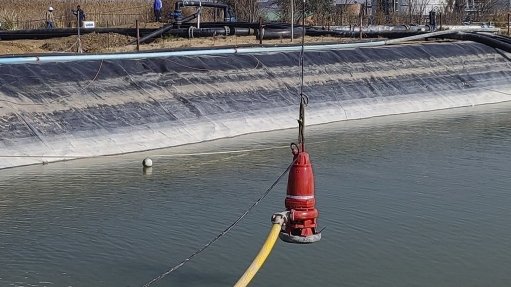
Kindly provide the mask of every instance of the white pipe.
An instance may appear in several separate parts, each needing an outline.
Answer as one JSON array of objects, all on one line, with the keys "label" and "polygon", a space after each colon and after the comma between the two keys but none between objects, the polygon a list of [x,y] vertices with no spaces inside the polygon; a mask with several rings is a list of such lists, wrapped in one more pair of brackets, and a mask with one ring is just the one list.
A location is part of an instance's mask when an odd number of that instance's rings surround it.
[{"label": "white pipe", "polygon": [[[418,40],[426,38],[439,36],[443,35],[454,34],[458,33],[458,31],[448,30],[444,30],[446,31],[440,31],[429,33],[417,35],[406,37],[395,39],[386,40],[385,43],[386,45],[390,45],[404,42]],[[471,30],[466,30],[466,32],[485,32],[492,31],[493,33],[493,29],[473,29]]]},{"label": "white pipe", "polygon": [[[10,57],[0,58],[0,64],[18,64],[35,63],[58,62],[83,61],[108,60],[145,59],[152,58],[177,57],[188,56],[211,55],[242,54],[270,53],[287,52],[301,52],[301,46],[290,46],[286,47],[265,47],[243,48],[231,48],[200,50],[178,51],[137,53],[107,54],[73,55],[30,56]],[[449,34],[458,33],[457,31],[447,30],[396,39],[380,41],[323,45],[309,45],[304,47],[304,51],[313,51],[336,50],[348,49],[379,46],[396,44],[408,41]],[[493,29],[480,29],[466,30],[466,32],[486,32]]]},{"label": "white pipe", "polygon": [[[204,55],[214,55],[237,54],[269,53],[282,52],[297,52],[301,51],[301,46],[291,46],[287,47],[278,47],[232,48],[205,50],[176,51],[168,52],[133,53],[117,54],[102,54],[82,55],[42,56],[36,57],[32,56],[26,57],[12,57],[0,58],[0,64],[20,64],[33,63],[56,62],[84,61],[103,60],[114,60],[141,59],[171,57],[193,56]],[[385,41],[377,41],[373,42],[358,43],[346,44],[320,45],[305,46],[305,51],[314,51],[363,47],[384,45]]]}]

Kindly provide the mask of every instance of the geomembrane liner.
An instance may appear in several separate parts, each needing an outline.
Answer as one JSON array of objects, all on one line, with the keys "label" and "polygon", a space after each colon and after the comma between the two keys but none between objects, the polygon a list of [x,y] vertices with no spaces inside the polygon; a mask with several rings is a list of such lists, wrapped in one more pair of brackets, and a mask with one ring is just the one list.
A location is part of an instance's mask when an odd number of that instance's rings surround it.
[{"label": "geomembrane liner", "polygon": [[[30,156],[2,158],[0,164],[2,168],[76,157],[85,157],[141,151],[257,132],[296,127],[300,79],[299,52],[272,52],[266,53],[150,58],[130,60],[108,60],[18,64],[0,64],[0,156]],[[500,102],[511,100],[511,69],[509,60],[493,48],[473,42],[430,43],[305,52],[305,93],[308,97],[307,124],[317,124],[345,120]]]}]

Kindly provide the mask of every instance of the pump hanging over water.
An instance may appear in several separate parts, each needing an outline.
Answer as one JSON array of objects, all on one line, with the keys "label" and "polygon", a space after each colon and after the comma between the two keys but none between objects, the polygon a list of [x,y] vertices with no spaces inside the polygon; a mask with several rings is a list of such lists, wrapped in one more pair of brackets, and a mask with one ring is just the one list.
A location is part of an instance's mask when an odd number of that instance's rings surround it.
[{"label": "pump hanging over water", "polygon": [[315,206],[316,202],[315,197],[315,193],[314,176],[309,154],[305,150],[304,135],[305,117],[305,107],[308,101],[306,96],[301,93],[299,124],[299,131],[298,144],[292,144],[293,160],[293,164],[289,172],[287,191],[285,202],[286,211],[283,213],[286,218],[279,236],[284,242],[303,244],[316,242],[321,239],[321,234],[317,230],[317,220],[319,213]]},{"label": "pump hanging over water", "polygon": [[[287,190],[285,202],[286,211],[273,214],[272,219],[272,228],[265,243],[252,263],[234,286],[235,287],[246,287],[258,271],[262,266],[270,253],[277,239],[277,233],[279,238],[287,243],[305,244],[317,242],[321,239],[321,233],[317,231],[317,220],[319,213],[315,206],[316,202],[315,197],[314,176],[309,154],[305,150],[304,136],[305,120],[305,108],[308,103],[308,97],[304,95],[303,91],[304,85],[304,47],[305,29],[302,30],[302,48],[300,57],[301,71],[300,103],[298,120],[299,126],[298,144],[292,143],[291,146],[293,157],[293,161],[289,171]],[[305,0],[303,0],[303,14],[302,23],[304,28],[305,10]]]},{"label": "pump hanging over water", "polygon": [[317,242],[321,239],[321,233],[317,231],[317,220],[319,213],[315,207],[314,182],[314,177],[309,155],[305,150],[304,137],[304,111],[308,101],[306,96],[301,93],[298,144],[291,144],[293,156],[293,162],[289,170],[289,174],[286,199],[285,200],[286,211],[273,214],[272,219],[272,228],[263,246],[249,267],[236,283],[233,287],[246,287],[250,282],[258,271],[262,266],[269,255],[276,241],[278,236],[284,241],[290,243],[305,244]]},{"label": "pump hanging over water", "polygon": [[[319,213],[315,206],[316,202],[315,195],[314,176],[309,154],[305,150],[305,140],[304,136],[305,122],[305,108],[308,104],[308,97],[303,93],[304,87],[304,54],[305,30],[306,29],[302,29],[302,47],[300,56],[301,76],[299,117],[298,121],[299,127],[298,144],[291,144],[293,156],[293,164],[289,171],[287,190],[285,202],[286,211],[281,213],[285,218],[279,237],[285,242],[303,244],[316,242],[321,239],[321,233],[317,231],[317,220]],[[305,9],[306,1],[303,0],[302,14],[302,26],[305,28]]]}]

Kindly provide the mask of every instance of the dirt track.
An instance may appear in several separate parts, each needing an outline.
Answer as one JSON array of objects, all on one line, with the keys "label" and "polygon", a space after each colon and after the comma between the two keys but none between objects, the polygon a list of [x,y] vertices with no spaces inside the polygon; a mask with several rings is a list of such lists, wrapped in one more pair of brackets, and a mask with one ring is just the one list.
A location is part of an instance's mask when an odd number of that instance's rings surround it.
[{"label": "dirt track", "polygon": [[[0,55],[9,55],[35,53],[77,52],[78,44],[76,35],[70,37],[41,40],[0,41]],[[141,45],[141,50],[198,47],[204,47],[233,46],[251,44],[257,45],[260,42],[253,36],[245,36],[243,37],[233,36],[227,37],[214,37],[190,39],[177,38],[159,39],[152,43]],[[82,35],[81,42],[83,53],[125,52],[136,50],[136,45],[129,45],[135,38],[117,34],[93,34]],[[332,37],[306,37],[306,43],[337,42],[341,42],[345,40]],[[290,39],[285,39],[281,40],[265,40],[263,44],[287,44],[291,43]],[[295,39],[295,43],[300,43],[300,39]]]}]

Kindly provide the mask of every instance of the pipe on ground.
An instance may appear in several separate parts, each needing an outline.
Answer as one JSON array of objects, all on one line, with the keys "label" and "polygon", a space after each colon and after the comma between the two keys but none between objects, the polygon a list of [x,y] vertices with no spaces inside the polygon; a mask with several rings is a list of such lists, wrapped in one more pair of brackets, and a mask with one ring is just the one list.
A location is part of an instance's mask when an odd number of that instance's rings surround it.
[{"label": "pipe on ground", "polygon": [[[257,40],[261,40],[261,39],[265,40],[278,39],[284,39],[291,38],[291,29],[283,28],[285,29],[274,29],[264,28],[260,31],[258,28],[256,36]],[[302,27],[298,27],[294,29],[294,35],[297,37],[303,33],[303,29]]]},{"label": "pipe on ground", "polygon": [[502,50],[506,52],[511,53],[511,42],[509,38],[505,39],[500,39],[503,37],[494,37],[487,35],[479,33],[461,32],[456,32],[458,33],[449,34],[441,36],[434,38],[443,38],[459,40],[466,41],[471,41],[481,43],[490,47]]}]

